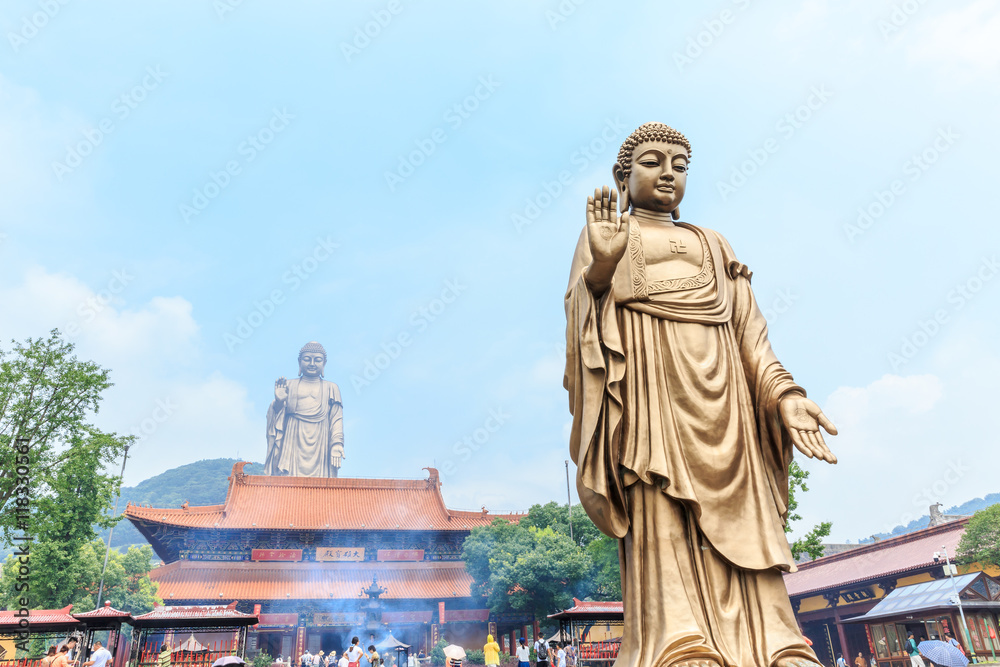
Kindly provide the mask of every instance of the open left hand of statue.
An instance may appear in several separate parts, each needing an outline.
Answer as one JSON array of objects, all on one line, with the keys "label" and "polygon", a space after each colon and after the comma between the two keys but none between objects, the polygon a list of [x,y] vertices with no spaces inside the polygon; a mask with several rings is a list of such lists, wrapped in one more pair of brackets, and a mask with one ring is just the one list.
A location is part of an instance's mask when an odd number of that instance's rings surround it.
[{"label": "open left hand of statue", "polygon": [[816,403],[798,393],[790,393],[781,398],[779,405],[779,412],[795,447],[806,456],[823,460],[834,464],[838,460],[826,444],[820,430],[821,425],[830,435],[837,435],[837,430],[833,423],[824,415]]}]

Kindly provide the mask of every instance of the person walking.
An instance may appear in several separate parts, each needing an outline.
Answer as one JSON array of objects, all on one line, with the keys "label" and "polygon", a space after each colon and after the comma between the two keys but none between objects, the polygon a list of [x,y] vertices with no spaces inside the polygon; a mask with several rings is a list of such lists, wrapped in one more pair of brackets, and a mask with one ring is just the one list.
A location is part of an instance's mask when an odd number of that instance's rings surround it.
[{"label": "person walking", "polygon": [[564,646],[566,645],[561,645],[557,642],[554,648],[556,649],[555,659],[556,663],[556,667],[566,667],[566,652]]},{"label": "person walking", "polygon": [[312,667],[313,657],[308,647],[305,652],[300,657],[300,667]]},{"label": "person walking", "polygon": [[848,667],[845,660],[844,659],[842,654],[838,654],[837,656],[836,663],[836,667]]},{"label": "person walking", "polygon": [[863,657],[863,653],[859,652],[854,662],[855,667],[868,667],[868,664]]},{"label": "person walking", "polygon": [[564,648],[566,652],[566,667],[576,667],[577,657],[577,650],[571,641],[566,641],[564,644]]},{"label": "person walking", "polygon": [[917,641],[915,640],[913,632],[908,632],[905,646],[910,657],[911,667],[927,667],[919,653]]},{"label": "person walking", "polygon": [[526,638],[521,637],[516,648],[516,655],[518,662],[518,667],[530,667],[530,652],[529,648],[526,644]]},{"label": "person walking", "polygon": [[534,648],[536,653],[536,667],[549,667],[548,656],[548,650],[545,642],[540,639],[536,639]]},{"label": "person walking", "polygon": [[103,645],[101,641],[95,641],[92,646],[92,652],[89,661],[83,663],[83,667],[111,667],[112,663],[112,655]]},{"label": "person walking", "polygon": [[500,660],[499,657],[500,646],[494,639],[493,634],[488,634],[486,643],[483,648],[484,654],[484,662],[487,667],[499,667]]},{"label": "person walking", "polygon": [[57,648],[55,645],[51,645],[48,650],[46,654],[40,661],[41,667],[49,667],[55,659],[57,654]]}]

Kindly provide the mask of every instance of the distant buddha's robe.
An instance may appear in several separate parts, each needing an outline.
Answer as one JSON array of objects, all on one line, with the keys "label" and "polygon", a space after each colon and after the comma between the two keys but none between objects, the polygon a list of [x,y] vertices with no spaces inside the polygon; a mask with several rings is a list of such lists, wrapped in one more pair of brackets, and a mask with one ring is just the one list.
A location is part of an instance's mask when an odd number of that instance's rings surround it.
[{"label": "distant buddha's robe", "polygon": [[268,451],[265,474],[318,477],[337,477],[343,451],[343,411],[341,395],[338,387],[335,383],[323,380],[307,381],[300,379],[291,379],[287,381],[288,397],[284,403],[272,401],[267,414],[267,429]]},{"label": "distant buddha's robe", "polygon": [[750,272],[719,233],[678,222],[699,236],[703,256],[700,272],[680,279],[651,279],[638,218],[633,215],[627,249],[606,292],[595,297],[582,275],[592,260],[586,227],[577,246],[565,301],[567,320],[567,365],[564,379],[573,418],[569,449],[577,467],[577,487],[583,507],[602,532],[621,539],[625,630],[617,667],[661,667],[681,659],[711,658],[724,665],[764,667],[778,658],[792,655],[816,660],[798,632],[780,572],[796,570],[784,532],[791,444],[778,415],[778,400],[789,391],[804,392],[777,360],[768,341],[766,324],[750,287]]}]

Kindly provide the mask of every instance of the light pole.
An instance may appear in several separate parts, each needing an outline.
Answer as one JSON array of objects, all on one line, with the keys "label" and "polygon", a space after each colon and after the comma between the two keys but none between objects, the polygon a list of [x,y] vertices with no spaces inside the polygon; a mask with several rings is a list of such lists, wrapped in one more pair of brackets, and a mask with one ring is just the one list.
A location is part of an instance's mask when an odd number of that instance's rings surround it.
[{"label": "light pole", "polygon": [[567,496],[569,512],[569,526],[571,541],[575,542],[573,534],[572,515],[572,509],[570,487],[569,469],[568,467],[569,461],[565,460],[567,491]]},{"label": "light pole", "polygon": [[[972,643],[964,611],[957,586],[955,582],[954,574],[957,568],[955,568],[951,565],[946,546],[942,546],[942,550],[946,563],[945,570],[948,575],[951,582],[955,600],[958,606],[962,622],[965,637],[972,659],[976,658],[974,647]],[[940,553],[935,553],[934,556],[935,561],[940,561]]]},{"label": "light pole", "polygon": [[[95,609],[100,609],[102,606],[102,601],[104,580],[109,557],[114,526],[112,525],[109,530],[109,534],[106,552],[101,574]],[[122,482],[129,449],[130,445],[126,445],[125,447],[120,477],[120,486]],[[120,488],[114,505],[113,517],[117,516],[118,504],[120,498],[121,492]]]}]

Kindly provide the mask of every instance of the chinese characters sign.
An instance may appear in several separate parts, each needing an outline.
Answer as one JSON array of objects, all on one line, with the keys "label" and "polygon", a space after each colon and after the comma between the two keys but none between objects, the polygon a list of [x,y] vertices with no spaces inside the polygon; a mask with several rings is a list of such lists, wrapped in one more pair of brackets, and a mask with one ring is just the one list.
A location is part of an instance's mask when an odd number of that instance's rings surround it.
[{"label": "chinese characters sign", "polygon": [[251,555],[251,560],[256,561],[302,561],[302,549],[253,549]]},{"label": "chinese characters sign", "polygon": [[320,612],[313,615],[313,626],[320,626],[343,625],[350,626],[355,626],[365,621],[365,616],[363,612]]},{"label": "chinese characters sign", "polygon": [[399,550],[379,549],[377,552],[377,561],[421,561],[424,557],[424,550],[420,549]]},{"label": "chinese characters sign", "polygon": [[361,548],[346,548],[324,547],[317,547],[316,552],[316,561],[323,562],[364,561],[365,549]]}]

